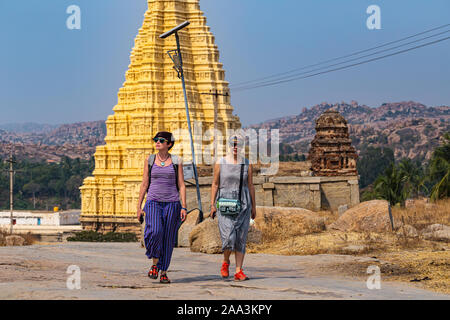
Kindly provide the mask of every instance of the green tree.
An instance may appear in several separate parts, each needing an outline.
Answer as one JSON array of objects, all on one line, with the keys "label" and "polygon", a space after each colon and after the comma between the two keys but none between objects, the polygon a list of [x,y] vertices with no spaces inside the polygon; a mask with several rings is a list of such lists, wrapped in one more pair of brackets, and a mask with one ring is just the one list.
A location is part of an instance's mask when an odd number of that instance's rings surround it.
[{"label": "green tree", "polygon": [[81,176],[76,175],[69,178],[65,185],[69,196],[76,199],[78,201],[80,197],[79,187],[82,185],[83,179]]},{"label": "green tree", "polygon": [[393,150],[389,148],[381,148],[369,146],[361,151],[359,159],[357,162],[357,169],[360,176],[360,184],[361,188],[365,188],[374,182],[380,174],[381,175],[389,166],[389,165],[395,161],[394,154]]},{"label": "green tree", "polygon": [[415,197],[419,196],[421,190],[427,191],[425,184],[426,179],[425,178],[422,167],[418,163],[414,163],[411,159],[407,158],[402,159],[398,165],[399,170],[401,175],[405,176],[404,191],[407,198],[411,196]]},{"label": "green tree", "polygon": [[408,195],[404,187],[407,180],[407,176],[405,176],[399,168],[393,163],[385,170],[383,175],[379,176],[376,180],[374,184],[374,190],[378,198],[386,199],[391,205],[395,205],[399,202],[402,206]]},{"label": "green tree", "polygon": [[[15,176],[14,189],[14,208],[21,209],[45,208],[49,205],[55,205],[61,203],[65,203],[66,207],[79,208],[80,203],[79,190],[78,188],[84,178],[91,175],[95,165],[94,156],[88,160],[72,159],[65,157],[58,163],[39,162],[27,160],[16,161],[15,169],[21,172]],[[7,174],[0,173],[0,209],[9,209],[9,178]],[[9,164],[0,160],[0,172],[8,170]],[[39,188],[34,185],[35,184],[39,185]]]},{"label": "green tree", "polygon": [[41,187],[41,185],[32,181],[23,186],[23,192],[24,190],[27,194],[28,193],[32,194],[33,200],[33,208],[36,209],[36,193],[38,193],[40,191]]},{"label": "green tree", "polygon": [[448,132],[444,134],[443,140],[443,144],[435,149],[432,156],[430,163],[430,180],[435,182],[432,188],[431,193],[431,197],[432,201],[442,198],[446,198],[450,196],[450,181],[449,177],[450,171],[450,133]]}]

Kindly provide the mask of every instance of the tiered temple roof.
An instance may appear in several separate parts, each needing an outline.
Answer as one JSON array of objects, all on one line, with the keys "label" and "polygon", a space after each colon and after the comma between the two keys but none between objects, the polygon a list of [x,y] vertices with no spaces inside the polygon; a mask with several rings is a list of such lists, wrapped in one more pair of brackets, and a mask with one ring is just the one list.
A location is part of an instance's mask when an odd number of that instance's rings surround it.
[{"label": "tiered temple roof", "polygon": [[358,156],[355,149],[351,144],[352,142],[349,136],[347,121],[337,110],[329,109],[320,116],[316,121],[316,135],[312,142],[308,157],[312,165],[312,170],[315,176],[344,176],[357,175],[356,162]]}]

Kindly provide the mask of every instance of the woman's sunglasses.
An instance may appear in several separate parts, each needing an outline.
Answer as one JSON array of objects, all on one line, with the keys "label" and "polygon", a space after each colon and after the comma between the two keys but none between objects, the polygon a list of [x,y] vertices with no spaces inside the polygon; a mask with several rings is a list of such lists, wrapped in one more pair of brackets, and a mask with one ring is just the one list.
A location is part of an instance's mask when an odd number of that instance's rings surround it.
[{"label": "woman's sunglasses", "polygon": [[153,139],[156,144],[158,141],[161,143],[167,142],[168,140],[164,138],[155,138]]},{"label": "woman's sunglasses", "polygon": [[230,147],[242,147],[244,145],[244,141],[236,139],[232,139],[234,140],[230,140],[229,143]]}]

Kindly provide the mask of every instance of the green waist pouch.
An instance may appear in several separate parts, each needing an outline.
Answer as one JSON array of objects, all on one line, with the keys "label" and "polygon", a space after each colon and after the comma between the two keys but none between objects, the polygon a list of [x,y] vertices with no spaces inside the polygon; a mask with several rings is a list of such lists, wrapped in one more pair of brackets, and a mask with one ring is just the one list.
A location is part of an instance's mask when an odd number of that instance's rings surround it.
[{"label": "green waist pouch", "polygon": [[240,212],[241,208],[241,204],[240,200],[221,198],[217,200],[217,207],[219,211],[222,215],[234,215]]},{"label": "green waist pouch", "polygon": [[216,204],[218,211],[223,215],[234,215],[238,214],[241,210],[241,199],[242,187],[244,168],[244,164],[242,164],[241,167],[240,177],[239,192],[239,199],[234,199],[220,198],[220,193]]}]

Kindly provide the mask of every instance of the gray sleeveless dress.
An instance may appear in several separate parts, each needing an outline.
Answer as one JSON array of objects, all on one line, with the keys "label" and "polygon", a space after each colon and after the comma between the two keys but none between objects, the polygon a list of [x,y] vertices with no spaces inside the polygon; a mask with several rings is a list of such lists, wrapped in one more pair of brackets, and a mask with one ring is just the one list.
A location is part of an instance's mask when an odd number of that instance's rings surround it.
[{"label": "gray sleeveless dress", "polygon": [[[245,253],[247,237],[250,222],[252,205],[248,184],[248,171],[249,163],[248,159],[245,159],[244,171],[242,187],[241,204],[241,211],[235,216],[223,215],[218,211],[217,212],[218,224],[222,242],[222,250],[230,250]],[[220,161],[221,166],[220,173],[220,178],[219,189],[216,196],[216,203],[219,198],[238,199],[239,193],[239,187],[241,164],[228,163],[224,156]]]}]

